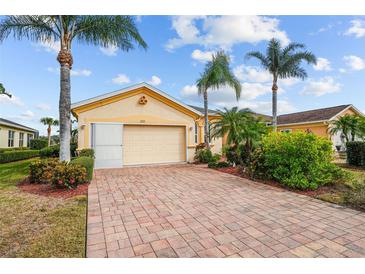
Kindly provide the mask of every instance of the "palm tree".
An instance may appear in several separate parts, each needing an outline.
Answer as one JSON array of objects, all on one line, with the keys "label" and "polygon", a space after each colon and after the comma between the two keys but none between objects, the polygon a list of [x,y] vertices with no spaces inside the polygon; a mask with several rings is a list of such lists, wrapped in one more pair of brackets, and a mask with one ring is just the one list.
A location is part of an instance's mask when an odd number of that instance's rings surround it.
[{"label": "palm tree", "polygon": [[[261,140],[262,136],[268,132],[268,128],[265,123],[261,118],[256,116],[249,109],[239,110],[236,106],[231,109],[224,108],[224,111],[218,111],[220,118],[212,124],[212,137],[220,137],[227,136],[227,144],[234,149],[238,159],[241,165],[249,162],[253,152]],[[241,152],[244,152],[243,156]]]},{"label": "palm tree", "polygon": [[73,63],[73,59],[71,51],[72,43],[76,40],[79,42],[96,46],[104,46],[114,45],[124,51],[128,51],[134,48],[134,42],[143,48],[147,48],[147,44],[140,35],[134,22],[134,18],[130,16],[71,16],[58,15],[54,16],[8,16],[4,18],[0,24],[0,42],[8,37],[12,32],[16,39],[21,39],[26,38],[36,42],[45,42],[60,41],[60,50],[58,54],[57,59],[60,65],[60,87],[59,110],[60,132],[60,161],[70,161],[70,135],[71,129],[70,120],[71,91],[70,76],[70,72]]},{"label": "palm tree", "polygon": [[334,135],[338,133],[341,133],[341,137],[345,138],[346,143],[350,141],[354,141],[356,136],[357,135],[361,135],[360,128],[360,124],[361,124],[358,116],[354,115],[347,115],[349,114],[342,116],[335,120],[331,123],[331,126],[329,131],[331,135]]},{"label": "palm tree", "polygon": [[304,80],[307,76],[305,69],[300,66],[301,62],[305,61],[309,64],[316,64],[316,58],[314,54],[308,51],[295,51],[298,49],[304,49],[306,45],[297,43],[291,43],[287,46],[283,48],[279,40],[273,38],[269,41],[266,52],[266,55],[257,51],[250,52],[246,54],[246,59],[255,58],[259,60],[262,67],[270,72],[273,76],[272,89],[272,122],[273,130],[277,131],[277,98],[278,84],[277,86],[278,79],[282,79],[294,77]]},{"label": "palm tree", "polygon": [[12,95],[6,91],[6,90],[2,83],[0,83],[0,95],[7,95],[10,99],[12,96]]},{"label": "palm tree", "polygon": [[204,101],[204,114],[205,118],[204,133],[204,142],[207,149],[210,149],[209,142],[209,132],[208,109],[208,89],[218,89],[225,86],[229,86],[233,88],[235,92],[237,101],[240,97],[241,91],[241,85],[238,79],[234,75],[229,66],[229,58],[223,51],[219,51],[212,55],[212,60],[207,63],[204,71],[196,82],[198,89],[198,94],[203,95]]},{"label": "palm tree", "polygon": [[59,125],[59,121],[50,117],[44,117],[40,119],[40,122],[45,125],[48,126],[47,130],[48,142],[48,146],[50,146],[51,142],[51,126],[57,126]]}]

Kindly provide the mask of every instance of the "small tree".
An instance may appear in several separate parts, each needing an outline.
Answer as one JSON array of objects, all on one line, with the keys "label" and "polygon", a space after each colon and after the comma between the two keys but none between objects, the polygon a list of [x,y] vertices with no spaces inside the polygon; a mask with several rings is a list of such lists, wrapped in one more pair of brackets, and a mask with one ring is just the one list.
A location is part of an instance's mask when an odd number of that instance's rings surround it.
[{"label": "small tree", "polygon": [[334,135],[338,133],[341,133],[346,142],[353,141],[355,140],[356,135],[360,135],[360,122],[359,124],[360,119],[359,116],[346,114],[346,115],[340,117],[336,120],[331,123],[331,126],[329,131],[331,135]]},{"label": "small tree", "polygon": [[50,117],[44,117],[40,119],[40,122],[45,125],[48,126],[47,129],[48,145],[49,147],[51,143],[51,127],[53,126],[57,126],[59,125],[59,121]]}]

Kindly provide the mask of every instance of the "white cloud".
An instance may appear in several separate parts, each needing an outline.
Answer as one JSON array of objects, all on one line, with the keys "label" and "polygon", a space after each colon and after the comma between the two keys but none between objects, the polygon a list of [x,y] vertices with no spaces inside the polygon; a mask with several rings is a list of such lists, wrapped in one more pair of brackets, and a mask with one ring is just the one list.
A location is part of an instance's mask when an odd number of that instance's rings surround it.
[{"label": "white cloud", "polygon": [[127,75],[123,74],[119,74],[114,78],[113,77],[112,82],[115,84],[121,84],[130,83],[130,80]]},{"label": "white cloud", "polygon": [[46,41],[40,42],[36,44],[35,45],[38,50],[43,50],[47,52],[56,53],[58,53],[60,50],[60,41],[49,40],[51,41]]},{"label": "white cloud", "polygon": [[240,65],[233,69],[233,72],[238,79],[242,81],[246,81],[257,82],[261,83],[266,82],[272,81],[272,75],[266,70],[262,70],[257,67]]},{"label": "white cloud", "polygon": [[87,77],[91,75],[92,73],[92,71],[87,69],[78,69],[76,70],[71,70],[70,74],[72,75],[70,76],[83,76]]},{"label": "white cloud", "polygon": [[[92,71],[88,69],[73,69],[70,71],[70,75],[73,76],[80,76],[89,77],[92,73]],[[60,69],[59,68],[49,67],[47,69],[48,72],[55,73],[59,74]]]},{"label": "white cloud", "polygon": [[356,19],[349,22],[351,23],[351,27],[345,32],[345,35],[349,35],[349,36],[353,35],[357,38],[359,38],[365,36],[365,22],[364,20]]},{"label": "white cloud", "polygon": [[162,82],[162,80],[157,76],[154,75],[152,76],[150,81],[147,82],[150,84],[156,86],[160,85]]},{"label": "white cloud", "polygon": [[191,57],[194,59],[200,62],[204,63],[212,60],[212,55],[215,53],[212,51],[202,51],[198,49],[196,49],[192,52]]},{"label": "white cloud", "polygon": [[48,104],[44,103],[40,103],[36,105],[36,108],[43,111],[47,111],[51,110],[51,106]]},{"label": "white cloud", "polygon": [[326,94],[336,93],[340,91],[342,86],[341,84],[337,82],[331,77],[323,77],[317,81],[313,80],[309,80],[300,93],[300,94],[305,95],[313,95],[317,97],[322,96]]},{"label": "white cloud", "polygon": [[344,56],[344,58],[343,58],[347,66],[352,70],[358,71],[359,70],[363,70],[365,67],[365,63],[363,59],[357,56],[353,55],[348,55],[350,56]]},{"label": "white cloud", "polygon": [[13,94],[11,98],[5,95],[0,95],[0,105],[3,104],[5,105],[6,104],[18,106],[24,106],[24,104],[19,97],[18,97],[14,95]]},{"label": "white cloud", "polygon": [[[259,113],[271,115],[272,113],[272,102],[270,101],[242,101],[239,105],[240,108],[248,108],[254,111]],[[294,112],[296,109],[289,101],[285,100],[278,100],[277,105],[278,110],[278,114],[284,114]]]},{"label": "white cloud", "polygon": [[16,122],[18,120],[26,121],[30,121],[34,120],[35,116],[35,115],[32,111],[28,110],[18,115],[7,115],[7,118],[11,120],[14,120]]},{"label": "white cloud", "polygon": [[[172,27],[176,32],[178,37],[169,39],[165,47],[170,51],[182,46],[192,44],[202,45],[206,47],[219,47],[224,49],[228,49],[235,44],[247,42],[248,43],[257,43],[261,41],[267,41],[274,37],[280,40],[286,46],[290,41],[285,31],[279,29],[279,19],[262,16],[174,16],[172,22]],[[199,23],[203,23],[201,29],[197,26]]]},{"label": "white cloud", "polygon": [[[241,81],[245,81],[257,83],[266,83],[271,85],[273,78],[272,80],[272,75],[266,70],[260,69],[259,67],[253,66],[249,66],[239,65],[239,66],[234,67],[233,72],[237,78]],[[290,78],[286,79],[279,79],[278,81],[279,89],[281,85],[285,86],[291,86],[298,83],[300,80],[296,78]]]},{"label": "white cloud", "polygon": [[319,57],[318,59],[317,57],[317,64],[312,66],[314,67],[313,68],[318,71],[328,71],[332,70],[330,62],[328,59]]},{"label": "white cloud", "polygon": [[105,55],[110,56],[115,56],[117,55],[118,47],[114,45],[110,45],[106,47],[99,47],[100,51]]}]

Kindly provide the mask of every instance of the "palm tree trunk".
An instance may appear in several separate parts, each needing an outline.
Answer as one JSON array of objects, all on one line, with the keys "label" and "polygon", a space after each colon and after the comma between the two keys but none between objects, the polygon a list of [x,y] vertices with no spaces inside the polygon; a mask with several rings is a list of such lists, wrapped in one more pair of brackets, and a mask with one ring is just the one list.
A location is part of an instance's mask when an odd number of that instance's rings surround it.
[{"label": "palm tree trunk", "polygon": [[273,132],[276,132],[277,130],[277,89],[278,91],[277,81],[278,80],[274,79],[272,89],[272,122]]},{"label": "palm tree trunk", "polygon": [[47,129],[48,141],[48,146],[50,146],[51,142],[51,126],[49,125]]},{"label": "palm tree trunk", "polygon": [[71,129],[70,110],[71,101],[70,94],[70,67],[65,64],[61,64],[60,77],[60,89],[59,110],[59,114],[60,146],[60,156],[59,154],[60,161],[70,161],[70,127]]},{"label": "palm tree trunk", "polygon": [[209,140],[209,127],[208,110],[208,95],[207,90],[205,90],[203,95],[204,99],[204,115],[205,119],[204,128],[204,139],[205,145],[207,149],[210,149]]}]

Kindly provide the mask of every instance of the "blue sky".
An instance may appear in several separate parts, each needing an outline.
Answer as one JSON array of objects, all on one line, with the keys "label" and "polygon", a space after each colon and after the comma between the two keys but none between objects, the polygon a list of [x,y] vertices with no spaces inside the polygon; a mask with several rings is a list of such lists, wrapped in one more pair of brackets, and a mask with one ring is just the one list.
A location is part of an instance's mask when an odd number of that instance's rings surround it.
[{"label": "blue sky", "polygon": [[[240,106],[249,107],[255,111],[267,114],[271,113],[270,75],[263,71],[255,60],[244,61],[244,56],[248,51],[255,50],[264,51],[269,38],[276,37],[285,44],[291,41],[303,43],[319,58],[317,66],[302,64],[310,76],[304,81],[293,79],[279,82],[279,113],[285,113],[342,104],[353,103],[360,111],[365,111],[365,103],[362,89],[365,85],[365,17],[341,16],[143,16],[136,18],[138,28],[149,46],[148,50],[136,49],[126,53],[112,47],[102,48],[74,43],[73,48],[74,62],[72,76],[72,101],[74,102],[112,91],[143,81],[149,82],[173,96],[187,103],[198,105],[202,105],[202,98],[197,95],[194,83],[204,68],[204,64],[210,57],[212,52],[218,49],[225,49],[231,57],[231,67],[242,84],[242,95],[239,103],[235,99],[232,90],[225,88],[210,93],[209,108]],[[0,80],[13,95],[12,99],[0,96],[0,116],[38,129],[45,135],[45,128],[39,122],[40,117],[49,116],[58,117],[59,79],[56,57],[58,47],[57,43],[34,43],[27,40],[17,41],[11,37],[0,45]]]}]

